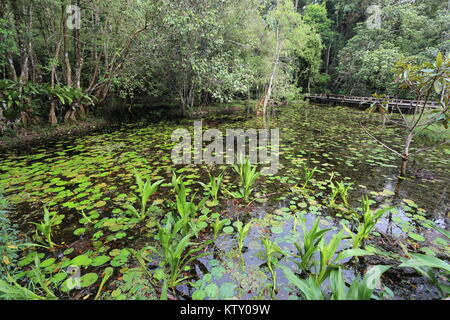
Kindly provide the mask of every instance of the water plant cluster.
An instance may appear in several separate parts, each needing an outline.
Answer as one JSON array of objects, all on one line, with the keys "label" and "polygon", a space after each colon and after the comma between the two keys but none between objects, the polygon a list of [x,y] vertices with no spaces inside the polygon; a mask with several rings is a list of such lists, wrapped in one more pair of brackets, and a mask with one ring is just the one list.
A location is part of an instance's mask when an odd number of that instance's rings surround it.
[{"label": "water plant cluster", "polygon": [[[306,136],[302,147],[290,127],[283,129],[284,141],[281,150],[283,168],[278,175],[261,176],[257,167],[246,160],[233,166],[207,167],[178,167],[170,164],[170,143],[164,143],[171,133],[160,124],[140,129],[123,129],[119,132],[58,143],[52,151],[37,150],[31,155],[12,155],[0,161],[0,184],[8,200],[8,217],[15,221],[14,229],[26,234],[23,247],[2,241],[2,266],[10,266],[0,286],[1,298],[56,299],[225,299],[233,298],[314,299],[387,299],[401,296],[406,287],[409,294],[420,294],[407,284],[397,284],[394,280],[403,272],[415,273],[413,279],[429,289],[433,298],[445,298],[448,294],[448,232],[417,202],[402,196],[394,203],[394,191],[373,186],[370,181],[360,180],[352,173],[363,168],[371,174],[380,174],[379,168],[389,171],[395,167],[382,149],[375,146],[365,153],[357,147],[371,142],[344,127],[337,136],[340,125],[323,114],[316,114],[317,108],[304,108],[312,114],[298,114],[288,109],[285,116],[307,132],[320,129],[325,141]],[[438,171],[448,163],[432,152],[428,158]],[[346,152],[332,154],[332,150],[344,144],[347,148]],[[343,119],[352,117],[344,109],[336,108]],[[239,123],[249,127],[259,123],[251,120]],[[145,144],[148,133],[155,138]],[[394,130],[388,139],[396,140]]]},{"label": "water plant cluster", "polygon": [[[210,181],[208,185],[203,183],[205,197],[198,199],[195,193],[188,197],[184,176],[172,173],[171,188],[176,200],[168,203],[165,209],[171,211],[159,210],[155,202],[147,209],[147,204],[164,180],[152,183],[150,179],[144,180],[139,173],[135,172],[140,212],[131,203],[124,206],[127,210],[120,214],[123,224],[130,227],[144,223],[147,218],[156,224],[153,246],[147,245],[139,249],[114,249],[113,259],[105,255],[93,257],[83,254],[65,262],[64,266],[99,267],[110,261],[111,267],[104,268],[100,279],[97,273],[85,273],[74,286],[72,277],[67,278],[60,272],[48,279],[46,273],[54,268],[60,269],[63,264],[57,265],[54,257],[41,262],[39,255],[33,251],[19,262],[23,265],[32,264],[31,269],[24,273],[33,286],[23,286],[10,275],[1,283],[0,290],[5,297],[25,297],[29,299],[57,299],[54,289],[67,292],[80,287],[89,287],[101,280],[94,298],[99,298],[106,283],[114,273],[113,267],[121,266],[131,257],[137,262],[138,270],[153,288],[160,299],[177,296],[177,287],[192,281],[192,264],[202,258],[211,255],[210,247],[221,233],[225,232],[225,226],[232,224],[230,219],[220,219],[219,214],[212,215],[206,203],[210,197],[214,199],[212,209],[220,199],[220,184],[224,170],[216,177],[209,173]],[[341,222],[342,228],[326,240],[332,228],[320,229],[320,219],[316,218],[309,229],[304,214],[295,213],[293,233],[297,233],[296,226],[300,223],[303,238],[293,244],[297,251],[291,255],[268,237],[261,234],[260,240],[264,250],[264,259],[271,278],[270,297],[275,298],[278,291],[276,269],[282,270],[288,282],[297,288],[302,299],[364,299],[392,297],[393,293],[389,287],[381,286],[380,280],[384,272],[393,267],[413,267],[434,282],[444,296],[449,293],[447,285],[439,279],[443,276],[449,278],[450,268],[445,261],[429,255],[417,254],[408,254],[407,258],[400,258],[401,265],[381,265],[371,266],[362,279],[358,275],[350,282],[344,280],[342,270],[350,261],[376,253],[363,248],[378,221],[392,208],[371,209],[368,197],[364,196],[361,201],[361,208],[352,212],[352,218]],[[60,216],[44,207],[42,221],[33,224],[37,227],[35,240],[51,251],[58,246],[52,239],[52,231],[61,221]],[[246,203],[250,200],[246,188],[253,188],[256,178],[248,180],[248,176],[257,177],[257,167],[246,161],[231,168],[239,175],[242,188],[247,197],[239,197]],[[244,223],[237,219],[228,233],[234,234],[237,244],[235,254],[240,257],[242,265],[246,265],[242,255],[245,241],[252,227],[252,222]],[[344,206],[348,206],[348,188],[337,182],[338,187],[330,180],[330,197],[335,198],[336,188]],[[306,188],[315,170],[303,168],[306,173],[302,192],[311,192]],[[203,299],[208,296],[205,290],[200,289],[193,292],[192,299]],[[89,217],[82,212],[83,224],[93,224],[95,217]],[[291,269],[283,260],[293,262],[296,267]],[[449,237],[446,231],[438,228],[443,235]],[[161,222],[154,218],[162,213]],[[330,283],[329,287],[323,288],[326,280]],[[351,241],[346,244],[345,235]],[[207,237],[213,231],[213,237]],[[378,294],[373,293],[378,288]],[[210,292],[210,297],[216,296]]]}]

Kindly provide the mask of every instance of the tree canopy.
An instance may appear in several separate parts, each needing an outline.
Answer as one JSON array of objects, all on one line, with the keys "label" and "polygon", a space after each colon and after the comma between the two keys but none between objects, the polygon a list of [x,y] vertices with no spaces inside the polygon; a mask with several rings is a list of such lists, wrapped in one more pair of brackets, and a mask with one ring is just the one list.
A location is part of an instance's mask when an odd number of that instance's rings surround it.
[{"label": "tree canopy", "polygon": [[429,0],[411,1],[381,0],[377,2],[381,21],[380,28],[372,28],[366,23],[372,13],[368,9],[373,3],[367,0],[308,1],[302,0],[178,0],[145,0],[137,1],[119,0],[97,1],[41,0],[37,1],[15,0],[0,0],[0,49],[2,116],[13,122],[32,123],[45,119],[52,124],[62,121],[73,121],[85,115],[93,105],[100,105],[114,96],[131,102],[137,96],[147,96],[168,104],[178,104],[183,115],[195,106],[246,98],[258,100],[266,107],[271,99],[288,99],[307,92],[331,92],[349,94],[369,95],[374,92],[408,97],[395,83],[394,66],[400,59],[420,63],[433,61],[439,51],[447,56],[450,46],[449,32],[450,28],[448,1]]}]

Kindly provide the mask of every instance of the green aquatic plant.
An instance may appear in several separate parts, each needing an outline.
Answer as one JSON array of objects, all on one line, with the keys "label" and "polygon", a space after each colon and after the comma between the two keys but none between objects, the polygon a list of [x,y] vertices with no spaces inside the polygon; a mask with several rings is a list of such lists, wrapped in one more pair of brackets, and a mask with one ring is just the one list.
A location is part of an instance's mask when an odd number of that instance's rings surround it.
[{"label": "green aquatic plant", "polygon": [[11,209],[8,201],[3,196],[0,191],[0,258],[3,263],[0,263],[0,279],[2,278],[1,274],[5,274],[11,267],[11,261],[18,259],[18,248],[21,243],[18,236],[19,233],[15,226],[9,217],[10,209]]},{"label": "green aquatic plant", "polygon": [[147,204],[150,197],[157,191],[159,186],[164,180],[164,178],[152,184],[148,177],[144,183],[144,181],[139,173],[135,172],[135,177],[140,200],[141,208],[139,212],[133,205],[129,204],[126,205],[126,208],[130,210],[132,214],[141,220],[141,221],[145,219],[147,215]]},{"label": "green aquatic plant", "polygon": [[56,245],[52,240],[52,228],[61,222],[61,221],[60,217],[55,213],[57,212],[49,212],[49,211],[45,206],[43,209],[44,214],[43,219],[40,223],[36,223],[32,222],[36,227],[36,231],[35,233],[37,238],[40,240],[41,236],[45,239],[46,245],[47,243],[50,248],[52,248]]},{"label": "green aquatic plant", "polygon": [[41,263],[39,258],[37,254],[35,256],[35,263],[34,267],[32,271],[33,277],[33,281],[37,282],[42,289],[45,293],[46,294],[46,298],[51,299],[57,299],[56,295],[54,293],[47,284],[51,282],[45,277],[45,276],[43,272],[42,271]]},{"label": "green aquatic plant", "polygon": [[0,279],[0,299],[9,300],[56,300],[57,298],[53,291],[49,287],[48,283],[50,283],[49,279],[45,278],[40,263],[40,259],[36,253],[34,260],[35,264],[31,271],[29,271],[29,280],[28,287],[23,286],[16,281],[16,279],[7,272],[5,279]]},{"label": "green aquatic plant", "polygon": [[216,177],[208,173],[209,177],[210,180],[208,184],[205,184],[201,182],[198,183],[203,186],[203,188],[207,191],[214,201],[216,203],[218,203],[218,197],[220,190],[221,184],[223,180],[223,175],[224,171],[221,171],[223,172]]},{"label": "green aquatic plant", "polygon": [[357,227],[357,232],[355,233],[350,230],[344,223],[340,223],[345,230],[351,237],[353,241],[353,245],[352,246],[354,249],[359,248],[363,245],[365,240],[369,237],[379,219],[383,216],[383,214],[392,209],[392,207],[388,207],[380,209],[373,211],[370,207],[370,201],[367,196],[363,196],[361,201],[362,213],[362,219]]},{"label": "green aquatic plant", "polygon": [[82,221],[85,223],[93,223],[93,221],[85,214],[84,210],[81,210],[79,213],[82,215],[83,219]]},{"label": "green aquatic plant", "polygon": [[336,234],[334,234],[327,245],[323,239],[319,242],[318,249],[320,257],[319,259],[318,268],[315,273],[315,276],[317,284],[321,284],[329,275],[330,273],[336,266],[337,259],[333,261],[333,258],[336,253],[343,238],[343,234],[342,230]]},{"label": "green aquatic plant", "polygon": [[251,222],[248,223],[244,225],[241,221],[237,220],[234,224],[238,232],[238,249],[239,253],[242,253],[243,245],[245,240],[247,236],[251,226]]},{"label": "green aquatic plant", "polygon": [[450,287],[448,284],[450,281],[450,265],[443,260],[433,256],[427,254],[411,253],[406,252],[409,257],[398,267],[408,267],[413,268],[420,274],[431,280],[434,285],[440,289],[442,297],[446,297],[450,295]]},{"label": "green aquatic plant", "polygon": [[217,217],[212,225],[213,227],[213,239],[216,240],[218,236],[220,231],[224,228],[224,226],[230,223],[230,220],[228,219],[221,219],[218,217]]},{"label": "green aquatic plant", "polygon": [[264,237],[263,239],[262,237],[262,242],[265,249],[266,261],[267,266],[271,274],[272,280],[272,296],[275,296],[276,292],[277,284],[277,279],[275,269],[276,264],[277,266],[278,260],[277,255],[285,255],[279,246],[266,237]]},{"label": "green aquatic plant", "polygon": [[336,199],[339,193],[339,190],[335,184],[331,181],[330,182],[330,186],[331,192],[329,196],[328,202],[328,206],[331,207],[335,207],[336,205]]},{"label": "green aquatic plant", "polygon": [[179,193],[180,182],[181,184],[183,180],[183,176],[182,175],[178,176],[177,175],[175,171],[172,171],[171,183],[174,191],[175,193]]},{"label": "green aquatic plant", "polygon": [[384,272],[392,267],[388,265],[379,265],[375,266],[371,266],[362,279],[359,275],[347,286],[345,282],[340,268],[332,271],[330,275],[330,284],[332,293],[330,299],[333,300],[370,300],[375,297],[373,294],[374,290],[380,282],[380,279]]},{"label": "green aquatic plant", "polygon": [[340,268],[332,270],[330,273],[329,278],[331,293],[329,296],[325,293],[320,284],[315,281],[314,277],[311,276],[306,279],[301,279],[297,276],[287,267],[283,265],[278,265],[282,270],[288,281],[300,290],[302,297],[306,300],[322,300],[326,299],[335,300],[369,300],[373,298],[373,292],[380,280],[383,273],[392,266],[372,266],[366,273],[362,279],[358,276],[351,282],[349,287],[345,282]]},{"label": "green aquatic plant", "polygon": [[296,276],[294,272],[286,266],[280,264],[276,265],[282,270],[285,276],[289,282],[300,290],[302,297],[306,300],[324,300],[324,295],[321,288],[320,284],[317,283],[314,277],[311,276],[306,279],[301,279],[297,276]]},{"label": "green aquatic plant", "polygon": [[136,286],[136,282],[143,283],[145,287],[149,287],[153,290],[158,285],[157,281],[163,281],[163,285],[161,289],[160,300],[167,300],[168,288],[167,284],[168,280],[168,276],[166,274],[163,269],[160,268],[155,271],[149,269],[148,266],[152,259],[148,254],[148,252],[154,252],[157,250],[153,247],[144,247],[139,250],[129,249],[134,258],[138,261],[139,267],[137,268],[144,277],[142,280],[141,277],[131,277],[129,285],[133,291]]},{"label": "green aquatic plant", "polygon": [[312,169],[308,167],[306,163],[303,163],[304,179],[303,186],[302,184],[302,189],[307,189],[307,187],[309,183],[312,179],[317,171],[317,167],[312,168]]},{"label": "green aquatic plant", "polygon": [[250,159],[248,158],[243,159],[232,165],[233,170],[239,175],[241,188],[236,192],[232,192],[228,191],[229,194],[236,198],[241,198],[248,202],[249,197],[253,191],[253,187],[257,179],[261,174],[260,172],[257,172],[257,166],[250,163]]},{"label": "green aquatic plant", "polygon": [[[182,235],[181,230],[183,223],[175,222],[171,214],[169,213],[164,226],[158,225],[158,240],[163,250],[163,266],[166,266],[167,282],[168,287],[174,287],[180,284],[185,280],[189,278],[188,276],[182,276],[182,272],[185,266],[191,262],[201,257],[210,254],[208,253],[197,253],[212,242],[211,240],[206,241],[201,244],[196,243],[191,241],[193,234]],[[157,252],[157,250],[151,247],[150,248]]]},{"label": "green aquatic plant", "polygon": [[188,202],[185,184],[181,176],[176,180],[176,186],[174,189],[176,193],[176,205],[177,211],[180,217],[180,221],[183,235],[187,235],[193,227],[194,229],[199,225],[194,225],[197,212],[203,208],[208,198],[206,197],[202,199],[196,204],[195,201],[195,193]]},{"label": "green aquatic plant", "polygon": [[354,257],[368,255],[373,254],[368,251],[360,249],[347,249],[342,251],[338,253],[337,251],[339,248],[344,237],[343,230],[342,230],[337,233],[333,235],[330,241],[326,244],[324,238],[320,241],[318,249],[320,257],[314,274],[317,284],[320,284],[328,278],[330,274],[334,269],[338,268],[340,262],[344,259]]},{"label": "green aquatic plant", "polygon": [[96,300],[99,298],[104,285],[112,275],[114,271],[113,268],[109,267],[107,267],[104,271],[103,275],[99,288],[95,297],[94,300]]},{"label": "green aquatic plant", "polygon": [[300,270],[307,271],[310,269],[314,262],[314,255],[319,249],[319,245],[322,240],[327,232],[332,229],[320,229],[320,220],[318,219],[315,220],[313,226],[308,230],[305,220],[301,217],[300,221],[303,232],[303,243],[295,243],[297,253],[294,257],[297,259],[293,260],[296,263]]},{"label": "green aquatic plant", "polygon": [[430,226],[435,230],[442,234],[443,235],[449,240],[450,238],[450,232],[437,226],[435,223],[432,223]]},{"label": "green aquatic plant", "polygon": [[21,285],[11,276],[8,273],[5,280],[0,279],[0,299],[5,300],[46,300],[46,296],[41,296],[37,294],[31,290]]},{"label": "green aquatic plant", "polygon": [[329,205],[331,206],[335,206],[335,204],[337,196],[341,198],[343,205],[347,207],[349,206],[349,202],[348,199],[349,193],[348,193],[353,183],[336,182],[336,184],[332,181],[330,181],[331,195],[330,193]]}]

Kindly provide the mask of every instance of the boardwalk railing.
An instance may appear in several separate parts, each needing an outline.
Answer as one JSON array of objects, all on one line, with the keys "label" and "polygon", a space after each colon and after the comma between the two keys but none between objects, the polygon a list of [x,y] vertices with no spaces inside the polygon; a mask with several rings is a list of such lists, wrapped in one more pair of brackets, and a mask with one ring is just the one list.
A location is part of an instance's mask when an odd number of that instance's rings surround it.
[{"label": "boardwalk railing", "polygon": [[[357,96],[351,96],[332,94],[315,94],[305,96],[305,99],[309,99],[310,102],[324,103],[336,105],[340,104],[354,106],[367,107],[375,103],[380,103],[383,101],[387,100],[388,110],[393,110],[397,109],[406,110],[410,112],[414,111],[418,107],[423,108],[425,101],[408,100],[403,99],[389,98],[361,97]],[[432,101],[428,101],[425,107],[428,108],[434,109],[439,107],[439,103]]]}]

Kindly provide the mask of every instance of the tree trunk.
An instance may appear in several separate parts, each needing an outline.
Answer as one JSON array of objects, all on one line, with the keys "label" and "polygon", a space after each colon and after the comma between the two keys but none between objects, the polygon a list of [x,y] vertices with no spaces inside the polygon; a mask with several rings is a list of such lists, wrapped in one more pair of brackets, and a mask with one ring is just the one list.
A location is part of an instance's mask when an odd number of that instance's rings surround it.
[{"label": "tree trunk", "polygon": [[10,0],[11,9],[14,17],[14,21],[17,37],[17,42],[19,46],[20,60],[20,76],[19,80],[22,84],[28,82],[29,76],[29,70],[28,66],[29,62],[29,58],[27,46],[28,43],[26,30],[24,30],[25,23],[24,19],[27,15],[24,11],[22,7],[19,7],[19,3],[15,0]]},{"label": "tree trunk", "polygon": [[[38,62],[38,59],[32,45],[31,37],[27,36],[27,41],[28,39],[27,46],[28,54],[30,65],[30,71],[31,79],[33,82],[42,83],[43,77],[42,79],[42,74],[40,66]],[[32,25],[33,19],[32,3],[28,8],[28,14],[29,18],[28,25],[28,30],[31,31],[33,27]]]},{"label": "tree trunk", "polygon": [[[81,89],[81,75],[83,63],[83,58],[81,46],[80,35],[80,30],[74,27],[73,32],[73,36],[75,52],[75,84],[74,84],[76,89]],[[77,112],[83,117],[85,116],[85,112],[84,108],[81,103],[80,99],[75,99],[74,104],[75,112]],[[79,1],[77,1],[77,5],[80,5]]]},{"label": "tree trunk", "polygon": [[401,172],[400,173],[402,177],[405,177],[406,175],[408,162],[410,145],[411,145],[413,137],[413,132],[411,131],[409,131],[407,136],[406,137],[403,149],[402,158],[401,168]]},{"label": "tree trunk", "polygon": [[[6,63],[5,64],[7,76],[10,80],[17,81],[17,72],[16,72],[11,52],[6,48],[5,49],[5,59]],[[0,19],[5,19],[6,7],[6,1],[2,0],[0,2]],[[0,36],[0,42],[2,42],[3,43],[6,39],[6,37]]]},{"label": "tree trunk", "polygon": [[[66,75],[66,83],[68,87],[72,87],[72,73],[68,49],[69,51],[68,44],[68,37],[66,28],[66,24],[62,24],[62,34],[63,38],[64,54],[64,60]],[[65,9],[63,5],[62,7],[62,14],[64,18],[65,16]]]},{"label": "tree trunk", "polygon": [[15,81],[15,82],[18,80],[17,75],[13,61],[13,60],[12,56],[10,52],[7,52],[6,55],[7,64],[6,65],[7,70],[9,79]]},{"label": "tree trunk", "polygon": [[[58,61],[62,44],[63,37],[62,32],[62,28],[64,28],[64,16],[62,16],[61,21],[61,33],[60,38],[56,46],[55,52],[54,55],[54,59],[51,70],[51,88],[54,89],[57,82],[56,61]],[[57,103],[58,103],[55,97],[53,97],[51,101],[51,103],[49,115],[49,122],[52,126],[56,125],[58,121],[57,118],[56,113]]]},{"label": "tree trunk", "polygon": [[328,47],[327,53],[326,66],[326,71],[325,71],[328,75],[329,67],[330,58],[331,46],[331,41]]},{"label": "tree trunk", "polygon": [[57,124],[56,109],[57,102],[53,97],[50,105],[49,120],[49,124],[53,126]]},{"label": "tree trunk", "polygon": [[[63,24],[62,27],[63,48],[64,52],[63,54],[64,56],[64,61],[66,76],[66,84],[69,88],[73,86],[72,71],[69,55],[69,48],[68,37],[67,33],[66,24]],[[75,121],[75,105],[73,104],[69,106],[69,107],[66,111],[65,115],[64,116],[64,122],[69,122],[67,121],[71,120]],[[65,17],[65,8],[63,4],[61,7],[63,17]]]},{"label": "tree trunk", "polygon": [[[264,115],[266,115],[267,111],[267,106],[271,96],[273,88],[273,83],[276,73],[280,55],[281,51],[281,47],[279,39],[279,29],[277,25],[276,34],[276,47],[274,63],[271,75],[269,79],[269,82],[267,90],[265,94],[262,113]],[[257,114],[261,116],[261,111],[258,107],[257,110]]]}]

